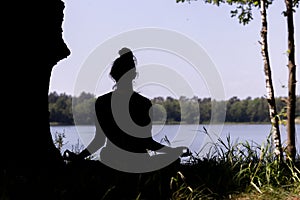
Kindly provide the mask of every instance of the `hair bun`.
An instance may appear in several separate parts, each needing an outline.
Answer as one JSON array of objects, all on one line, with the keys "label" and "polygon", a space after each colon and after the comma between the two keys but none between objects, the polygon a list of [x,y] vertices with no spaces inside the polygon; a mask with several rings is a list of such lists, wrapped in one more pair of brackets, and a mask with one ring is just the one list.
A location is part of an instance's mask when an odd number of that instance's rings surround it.
[{"label": "hair bun", "polygon": [[132,51],[128,48],[127,47],[123,47],[120,51],[119,49],[119,52],[118,52],[120,56],[124,56],[125,54],[128,55],[133,56],[133,55]]}]

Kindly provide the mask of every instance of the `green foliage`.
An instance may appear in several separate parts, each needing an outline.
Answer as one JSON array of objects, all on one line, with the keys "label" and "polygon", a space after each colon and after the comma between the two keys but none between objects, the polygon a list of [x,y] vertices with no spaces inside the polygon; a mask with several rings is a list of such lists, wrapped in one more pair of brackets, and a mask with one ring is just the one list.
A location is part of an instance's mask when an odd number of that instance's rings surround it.
[{"label": "green foliage", "polygon": [[58,132],[57,131],[54,135],[54,143],[59,151],[62,152],[62,149],[65,144],[66,144],[64,140],[66,136],[65,137],[65,132],[63,131],[62,133]]},{"label": "green foliage", "polygon": [[298,8],[299,7],[300,1],[298,0],[294,0],[293,2],[293,6],[294,8]]},{"label": "green foliage", "polygon": [[[68,142],[65,141],[66,136],[65,134],[65,130],[62,131],[64,132],[55,132],[53,141],[56,147],[63,156],[65,150],[64,147]],[[81,143],[79,139],[78,138],[77,143],[71,145],[71,149],[70,150],[75,153],[78,154],[85,148],[83,144]],[[87,160],[91,160],[96,158],[96,155],[92,154],[85,159]]]},{"label": "green foliage", "polygon": [[[185,123],[189,124],[206,123],[211,120],[212,105],[218,110],[222,109],[222,104],[226,104],[226,117],[225,122],[248,122],[252,123],[268,122],[270,121],[269,117],[267,100],[263,97],[253,99],[250,97],[242,100],[235,96],[226,101],[217,101],[210,98],[196,98],[198,97],[187,98],[182,96],[178,100],[171,97],[164,98],[162,97],[157,97],[152,99],[153,109],[153,123],[165,123],[169,124],[176,123]],[[94,107],[95,99],[94,95],[86,93],[81,94],[79,97],[72,97],[65,94],[58,95],[57,93],[51,93],[49,96],[49,100],[50,122],[55,122],[63,124],[74,124],[74,118],[76,118],[76,124],[86,125],[90,125],[94,124]],[[280,111],[279,116],[282,123],[286,119],[286,115],[284,115],[285,103],[280,96],[279,98],[275,98],[277,109]],[[300,115],[300,96],[297,96],[296,101],[296,117]],[[215,112],[217,122],[222,122],[222,116],[218,117],[219,112]]]},{"label": "green foliage", "polygon": [[181,106],[181,117],[183,121],[189,124],[195,124],[199,123],[199,112],[200,106],[199,108],[198,98],[196,97],[192,97],[194,98],[189,99],[185,97],[180,97],[179,101]]},{"label": "green foliage", "polygon": [[[57,171],[53,168],[55,174],[48,175],[49,171],[41,170],[33,179],[32,174],[22,174],[22,183],[21,185],[19,173],[16,175],[5,170],[0,171],[2,186],[0,192],[1,199],[11,199],[10,193],[16,188],[21,186],[25,189],[31,190],[32,183],[29,181],[34,180],[42,184],[36,184],[34,190],[41,191],[45,191],[44,195],[54,194],[55,198],[63,200],[72,199],[162,199],[178,200],[211,199],[217,200],[226,199],[299,199],[300,189],[300,156],[299,154],[294,162],[287,154],[284,160],[277,160],[272,153],[272,144],[269,136],[262,144],[234,141],[233,142],[229,134],[225,140],[219,139],[215,144],[214,142],[208,156],[200,157],[196,154],[191,156],[191,162],[184,164],[174,163],[162,169],[148,173],[125,173],[110,168],[97,161],[92,158],[81,162],[67,162],[64,169]],[[61,149],[66,144],[64,141],[64,131],[55,138]],[[78,152],[81,147],[77,146],[73,151]],[[50,190],[45,190],[45,185],[51,186]],[[210,135],[204,127],[206,134]],[[54,176],[53,180],[48,176]]]},{"label": "green foliage", "polygon": [[60,95],[55,92],[48,94],[49,110],[50,114],[49,121],[53,123],[63,124],[67,124],[71,125],[74,124],[74,118],[76,119],[76,123],[81,125],[92,124],[94,123],[94,111],[95,95],[83,92],[79,97],[73,97],[64,93],[60,94]]},{"label": "green foliage", "polygon": [[94,124],[95,108],[94,110],[95,104],[95,99],[94,97],[90,97],[90,98],[82,100],[81,102],[77,102],[77,104],[73,105],[73,113],[74,117],[76,120],[76,124],[83,124],[85,125],[90,124]]},{"label": "green foliage", "polygon": [[214,197],[215,195],[207,188],[199,186],[195,188],[192,188],[186,181],[186,179],[184,175],[179,171],[178,171],[176,175],[177,176],[171,177],[170,186],[171,192],[172,190],[171,200],[184,200],[203,199],[214,199]]},{"label": "green foliage", "polygon": [[[287,153],[284,160],[278,160],[272,152],[272,144],[271,135],[266,138],[266,141],[260,144],[246,142],[232,141],[229,134],[224,142],[221,138],[215,143],[213,143],[209,153],[204,157],[198,157],[196,154],[191,157],[191,161],[184,165],[180,171],[180,178],[178,175],[174,177],[176,189],[172,188],[177,198],[182,196],[187,197],[192,196],[197,198],[202,196],[207,195],[205,199],[230,199],[234,196],[242,195],[248,194],[248,196],[254,194],[258,194],[266,199],[273,197],[271,191],[276,191],[280,189],[281,193],[286,193],[292,196],[299,196],[300,182],[300,159],[299,155],[294,163]],[[275,199],[283,199],[287,197],[281,194]],[[177,183],[182,179],[181,184]],[[204,131],[208,134],[206,130],[204,127]],[[197,189],[197,193],[193,188]]]},{"label": "green foliage", "polygon": [[[226,4],[231,6],[235,6],[235,8],[234,9],[230,11],[231,17],[237,17],[240,23],[244,25],[248,24],[252,19],[253,21],[253,8],[259,8],[260,6],[260,1],[258,0],[204,0],[205,3],[212,4],[218,6],[219,6],[222,4]],[[266,6],[267,7],[272,4],[273,0],[265,0]],[[183,2],[187,2],[189,3],[192,1],[190,0],[176,0],[177,3]],[[299,4],[299,0],[296,0],[298,3]],[[193,0],[196,1],[198,0]]]},{"label": "green foliage", "polygon": [[50,122],[59,122],[63,124],[71,124],[73,123],[72,106],[72,97],[63,93],[59,95],[55,92],[48,94],[49,110],[50,114],[49,118]]}]

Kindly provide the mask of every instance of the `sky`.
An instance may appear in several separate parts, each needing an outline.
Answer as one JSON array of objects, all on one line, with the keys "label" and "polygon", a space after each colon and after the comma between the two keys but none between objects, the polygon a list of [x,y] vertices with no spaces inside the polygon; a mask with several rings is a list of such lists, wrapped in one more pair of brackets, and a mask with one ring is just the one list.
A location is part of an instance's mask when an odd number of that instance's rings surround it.
[{"label": "sky", "polygon": [[[136,87],[148,97],[180,95],[183,90],[180,83],[186,82],[188,87],[192,88],[188,94],[193,94],[201,98],[215,96],[214,87],[222,86],[221,96],[227,99],[236,96],[241,99],[266,96],[265,79],[262,58],[259,45],[261,24],[259,10],[254,9],[253,15],[254,19],[247,25],[240,24],[237,19],[230,16],[231,7],[225,5],[217,6],[203,3],[202,1],[194,1],[190,3],[176,3],[176,0],[153,0],[149,1],[131,0],[126,1],[70,0],[64,0],[65,4],[63,28],[63,38],[71,52],[70,56],[58,62],[53,69],[50,82],[49,92],[65,93],[70,95],[77,96],[81,90],[79,85],[83,84],[81,79],[84,69],[89,71],[83,82],[92,82],[91,90],[84,91],[100,95],[111,90],[114,83],[108,76],[109,65],[117,55],[117,48],[122,48],[125,44],[123,40],[118,47],[117,40],[118,36],[122,36],[127,32],[152,28],[169,31],[174,34],[181,35],[197,44],[203,55],[203,65],[210,67],[215,76],[207,74],[200,69],[200,73],[195,71],[195,66],[190,62],[197,57],[184,58],[194,56],[192,51],[183,51],[181,56],[171,51],[176,48],[184,50],[182,42],[175,39],[170,51],[162,51],[160,45],[153,42],[154,49],[140,46],[133,51],[138,61],[139,76],[136,81]],[[288,78],[287,57],[285,53],[287,49],[287,36],[286,19],[282,14],[285,8],[284,1],[276,1],[268,8],[269,32],[268,38],[270,58],[274,88],[276,97],[287,96],[288,92],[286,87]],[[299,66],[299,58],[300,41],[297,37],[300,33],[300,19],[299,8],[294,16],[296,51],[296,65]],[[161,70],[156,72],[162,73],[164,77],[153,75],[152,84],[147,84],[141,80],[149,77],[148,69]],[[137,41],[148,44],[155,40],[150,35],[135,37]],[[99,64],[104,63],[99,69],[85,66],[92,60],[96,63],[99,58]],[[110,49],[103,53],[103,48],[112,41],[116,46],[115,51]],[[299,91],[300,84],[296,84],[296,94],[300,95]],[[162,44],[169,39],[168,36],[161,41]],[[295,78],[299,79],[299,67]],[[143,75],[147,72],[148,76]]]}]

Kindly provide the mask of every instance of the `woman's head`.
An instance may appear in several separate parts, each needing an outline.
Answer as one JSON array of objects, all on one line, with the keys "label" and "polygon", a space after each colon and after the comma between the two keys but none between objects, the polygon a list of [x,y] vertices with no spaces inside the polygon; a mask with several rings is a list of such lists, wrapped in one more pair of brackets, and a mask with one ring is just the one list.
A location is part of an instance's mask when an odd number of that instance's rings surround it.
[{"label": "woman's head", "polygon": [[132,52],[129,48],[125,47],[120,50],[119,51],[119,57],[114,61],[110,72],[110,76],[117,82],[119,81],[124,74],[126,74],[126,77],[133,79],[135,78],[136,74],[136,59]]}]

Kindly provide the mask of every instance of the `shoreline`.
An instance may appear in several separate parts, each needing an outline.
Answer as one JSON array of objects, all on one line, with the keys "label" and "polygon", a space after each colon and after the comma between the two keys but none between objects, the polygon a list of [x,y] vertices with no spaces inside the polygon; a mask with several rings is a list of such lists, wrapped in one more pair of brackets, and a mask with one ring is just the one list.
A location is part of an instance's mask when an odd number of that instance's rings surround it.
[{"label": "shoreline", "polygon": [[[223,123],[212,123],[214,125],[218,125],[222,124],[227,125],[263,125],[272,124],[269,122],[225,122]],[[207,125],[211,124],[207,122],[205,122],[199,124],[179,123],[173,123],[175,122],[163,124],[164,123],[155,123],[154,121],[153,125]],[[77,124],[69,124],[54,122],[50,122],[49,125],[52,126],[74,126]],[[298,120],[295,120],[295,125],[299,125],[300,123],[300,119],[296,119]],[[79,124],[77,125],[84,126],[91,126],[94,124]]]}]

